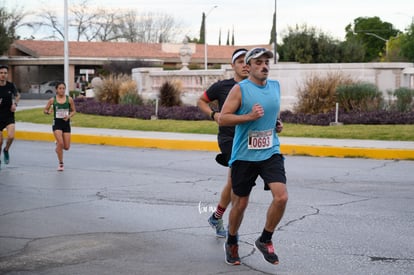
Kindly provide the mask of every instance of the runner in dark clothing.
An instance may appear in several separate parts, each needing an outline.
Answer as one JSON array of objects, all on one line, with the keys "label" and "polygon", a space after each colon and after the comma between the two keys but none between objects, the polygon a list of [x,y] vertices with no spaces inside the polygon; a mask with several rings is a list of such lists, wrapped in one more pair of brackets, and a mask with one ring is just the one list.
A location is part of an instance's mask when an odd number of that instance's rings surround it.
[{"label": "runner in dark clothing", "polygon": [[[7,141],[3,151],[4,160],[5,164],[8,164],[10,160],[9,150],[14,139],[15,133],[15,113],[20,97],[20,95],[17,90],[15,86],[12,82],[7,82],[8,72],[8,67],[4,65],[0,65],[0,132],[0,156],[2,151],[3,139],[2,131],[5,129],[7,130]],[[1,159],[0,161],[0,169],[1,167]]]},{"label": "runner in dark clothing", "polygon": [[[242,48],[234,51],[232,57],[232,62],[231,64],[234,71],[234,78],[219,81],[215,83],[202,94],[197,103],[197,104],[201,111],[208,115],[217,122],[218,116],[230,90],[234,85],[248,76],[248,72],[244,62],[244,58],[247,50]],[[227,178],[227,182],[222,191],[220,199],[215,212],[209,217],[208,222],[216,231],[216,237],[226,237],[226,231],[223,225],[222,217],[231,200],[231,184],[230,171]],[[231,155],[234,133],[234,126],[219,126],[218,133],[218,143],[221,153],[216,156],[216,161],[220,164],[227,167]],[[216,99],[218,103],[218,110],[211,110],[210,103]]]}]

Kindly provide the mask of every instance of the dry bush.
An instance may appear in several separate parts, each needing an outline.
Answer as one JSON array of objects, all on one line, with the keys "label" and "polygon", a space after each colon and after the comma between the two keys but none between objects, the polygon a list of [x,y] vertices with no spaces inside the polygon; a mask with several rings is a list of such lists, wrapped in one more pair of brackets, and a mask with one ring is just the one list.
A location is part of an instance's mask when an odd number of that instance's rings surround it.
[{"label": "dry bush", "polygon": [[122,104],[142,105],[143,104],[143,100],[141,96],[137,93],[137,86],[136,82],[131,79],[124,81],[120,84],[119,91],[119,97],[120,95],[119,103]]},{"label": "dry bush", "polygon": [[345,85],[349,84],[354,83],[353,79],[349,76],[344,75],[339,72],[335,72],[333,73],[329,73],[325,76],[314,74],[307,78],[303,87],[298,89],[298,101],[294,108],[296,113],[302,113],[311,114],[326,113],[330,111],[335,108],[336,98],[336,90],[339,85]]},{"label": "dry bush", "polygon": [[181,96],[181,92],[183,88],[183,83],[179,80],[171,80],[163,83],[160,89],[159,97],[160,99],[160,105],[165,107],[180,106],[182,105]]},{"label": "dry bush", "polygon": [[108,103],[117,104],[121,102],[123,98],[128,97],[133,94],[137,94],[137,87],[136,82],[132,80],[130,76],[122,74],[115,75],[111,74],[103,79],[101,86],[96,89],[95,94],[96,99],[100,102],[104,102]]},{"label": "dry bush", "polygon": [[137,85],[135,81],[134,81],[130,78],[125,78],[124,81],[121,82],[119,86],[119,96],[122,97],[128,94],[133,94],[137,93]]}]

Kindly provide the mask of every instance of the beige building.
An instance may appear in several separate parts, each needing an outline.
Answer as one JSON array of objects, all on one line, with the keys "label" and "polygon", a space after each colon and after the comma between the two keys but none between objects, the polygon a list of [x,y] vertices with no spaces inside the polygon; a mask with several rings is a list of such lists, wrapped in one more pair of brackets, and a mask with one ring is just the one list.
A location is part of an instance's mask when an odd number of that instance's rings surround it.
[{"label": "beige building", "polygon": [[[180,51],[185,44],[149,43],[105,42],[69,42],[69,79],[74,81],[69,81],[69,90],[75,89],[75,81],[77,76],[86,76],[85,72],[90,72],[94,71],[94,74],[106,64],[111,62],[126,63],[140,62],[148,67],[148,65],[161,67],[162,66],[174,69],[181,69],[182,63],[180,56]],[[9,65],[10,69],[10,76],[12,80],[22,92],[27,92],[32,85],[51,80],[64,80],[64,43],[60,41],[18,40],[12,44],[7,56],[0,56],[0,63]],[[218,67],[222,64],[229,64],[232,53],[238,47],[234,46],[212,46],[208,45],[208,64],[209,68]],[[204,68],[204,45],[200,44],[188,43],[187,45],[191,51],[191,61],[189,65],[195,67],[202,69]],[[94,75],[88,75],[89,78]]]}]

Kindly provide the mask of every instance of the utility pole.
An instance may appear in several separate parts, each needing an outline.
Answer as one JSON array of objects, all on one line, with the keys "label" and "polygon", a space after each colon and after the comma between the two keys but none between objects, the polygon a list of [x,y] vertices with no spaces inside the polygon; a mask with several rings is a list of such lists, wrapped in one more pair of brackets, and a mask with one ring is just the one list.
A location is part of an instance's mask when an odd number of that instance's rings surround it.
[{"label": "utility pole", "polygon": [[69,95],[69,87],[70,83],[69,82],[69,55],[68,36],[68,32],[69,34],[68,27],[68,0],[64,0],[64,80],[66,87],[65,95]]},{"label": "utility pole", "polygon": [[208,15],[210,14],[212,10],[218,7],[217,5],[213,6],[205,16],[204,19],[204,66],[206,71],[208,68],[207,63],[207,38],[206,23]]}]

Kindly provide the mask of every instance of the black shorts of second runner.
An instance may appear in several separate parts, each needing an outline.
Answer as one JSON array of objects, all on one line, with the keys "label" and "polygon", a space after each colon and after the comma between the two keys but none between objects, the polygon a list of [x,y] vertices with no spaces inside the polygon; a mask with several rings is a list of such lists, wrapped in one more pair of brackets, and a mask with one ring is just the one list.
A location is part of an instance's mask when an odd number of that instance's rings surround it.
[{"label": "black shorts of second runner", "polygon": [[276,154],[266,160],[254,162],[255,161],[246,161],[236,160],[232,165],[231,169],[232,185],[232,189],[234,193],[238,196],[244,197],[249,195],[252,189],[255,185],[255,181],[259,175],[263,180],[265,185],[275,182],[280,182],[286,184],[287,181],[285,172],[284,163],[284,156],[280,154]]},{"label": "black shorts of second runner", "polygon": [[14,117],[9,117],[7,118],[1,119],[0,122],[0,131],[1,131],[7,127],[7,126],[11,124],[15,124],[15,120]]},{"label": "black shorts of second runner", "polygon": [[52,127],[53,131],[60,130],[64,133],[69,133],[71,132],[71,128],[70,121],[65,121],[62,119],[55,119]]},{"label": "black shorts of second runner", "polygon": [[217,155],[215,159],[217,163],[223,166],[228,167],[228,163],[230,159],[232,150],[232,141],[228,141],[226,142],[219,142],[219,146],[221,153]]}]

